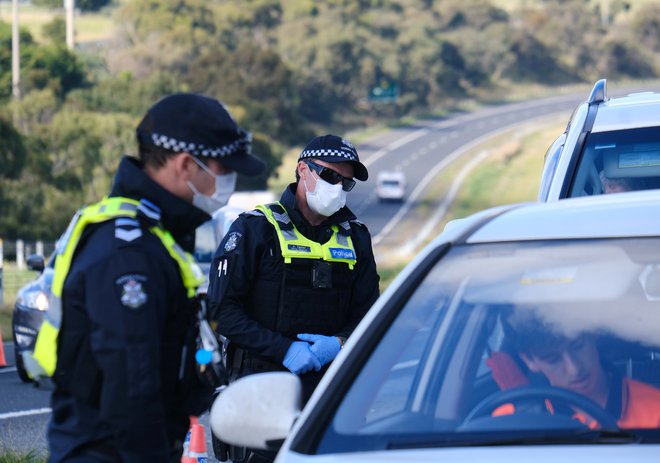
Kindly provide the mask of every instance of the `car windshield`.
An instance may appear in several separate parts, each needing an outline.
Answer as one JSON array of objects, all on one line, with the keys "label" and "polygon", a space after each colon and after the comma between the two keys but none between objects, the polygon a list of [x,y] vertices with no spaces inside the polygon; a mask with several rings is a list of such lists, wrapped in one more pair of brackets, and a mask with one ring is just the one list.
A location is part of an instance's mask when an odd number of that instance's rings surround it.
[{"label": "car windshield", "polygon": [[660,188],[660,127],[645,128],[593,133],[588,135],[569,194],[570,197]]},{"label": "car windshield", "polygon": [[645,442],[660,440],[660,346],[660,240],[653,238],[632,239],[585,240],[463,245],[455,247],[431,268],[416,289],[399,301],[400,311],[356,375],[337,408],[316,450],[320,453],[400,448],[516,443],[558,443],[597,442],[613,435]]}]

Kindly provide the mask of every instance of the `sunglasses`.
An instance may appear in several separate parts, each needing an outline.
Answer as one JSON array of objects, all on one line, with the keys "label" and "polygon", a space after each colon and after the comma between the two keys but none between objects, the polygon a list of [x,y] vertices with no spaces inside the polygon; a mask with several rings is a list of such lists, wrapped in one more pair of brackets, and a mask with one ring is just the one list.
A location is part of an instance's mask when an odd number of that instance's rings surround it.
[{"label": "sunglasses", "polygon": [[317,173],[320,178],[325,181],[331,184],[338,184],[340,181],[342,184],[342,189],[347,192],[351,191],[355,185],[356,181],[352,179],[343,176],[337,172],[333,170],[323,166],[317,164],[311,161],[308,161],[304,163]]}]

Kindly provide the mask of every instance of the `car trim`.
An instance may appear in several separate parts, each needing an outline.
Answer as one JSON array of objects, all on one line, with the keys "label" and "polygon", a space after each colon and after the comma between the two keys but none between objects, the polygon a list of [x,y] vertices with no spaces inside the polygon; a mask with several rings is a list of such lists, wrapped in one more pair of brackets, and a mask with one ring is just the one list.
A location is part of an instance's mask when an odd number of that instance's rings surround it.
[{"label": "car trim", "polygon": [[[575,178],[575,172],[578,162],[581,158],[587,136],[592,130],[599,107],[602,100],[596,100],[600,90],[596,88],[604,79],[597,82],[593,89],[588,102],[588,108],[586,117],[580,133],[572,150],[566,172],[571,174],[564,176],[564,180],[560,192],[560,198],[564,198],[568,197],[568,193],[572,190]],[[604,86],[602,90],[604,93]]]}]

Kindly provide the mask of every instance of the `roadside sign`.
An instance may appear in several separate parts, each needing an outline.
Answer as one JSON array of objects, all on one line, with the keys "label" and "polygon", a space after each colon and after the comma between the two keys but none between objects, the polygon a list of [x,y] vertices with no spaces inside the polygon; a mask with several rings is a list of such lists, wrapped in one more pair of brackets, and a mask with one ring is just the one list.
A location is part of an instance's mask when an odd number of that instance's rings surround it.
[{"label": "roadside sign", "polygon": [[398,99],[400,93],[399,86],[395,83],[382,83],[381,85],[374,87],[369,91],[368,100],[371,102],[385,103],[394,102]]}]

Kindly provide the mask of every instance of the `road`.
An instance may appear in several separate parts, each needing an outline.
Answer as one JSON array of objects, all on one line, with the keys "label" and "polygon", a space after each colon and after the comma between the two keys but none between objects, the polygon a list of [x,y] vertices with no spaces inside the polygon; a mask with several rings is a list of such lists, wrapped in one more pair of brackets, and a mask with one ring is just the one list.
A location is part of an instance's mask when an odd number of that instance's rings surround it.
[{"label": "road", "polygon": [[[483,109],[478,111],[444,118],[427,119],[410,126],[394,129],[358,145],[358,150],[370,173],[369,182],[359,182],[348,197],[348,205],[370,229],[377,249],[395,249],[403,246],[412,239],[408,233],[396,233],[405,219],[411,216],[417,230],[421,229],[428,218],[423,218],[412,216],[417,201],[425,186],[445,168],[450,161],[465,153],[468,149],[486,141],[491,137],[525,123],[555,114],[564,114],[567,120],[575,106],[585,98],[585,92]],[[0,369],[0,389],[3,398],[0,402],[0,446],[22,452],[33,450],[45,455],[46,449],[44,434],[49,414],[49,391],[21,383],[13,368]],[[379,203],[375,194],[375,180],[380,170],[403,170],[410,186],[407,200],[403,203]],[[5,354],[8,361],[13,362],[13,348],[11,343],[5,343]],[[539,147],[539,156],[543,156],[547,147]],[[438,207],[443,199],[438,198]],[[622,90],[611,94],[621,94]]]}]

